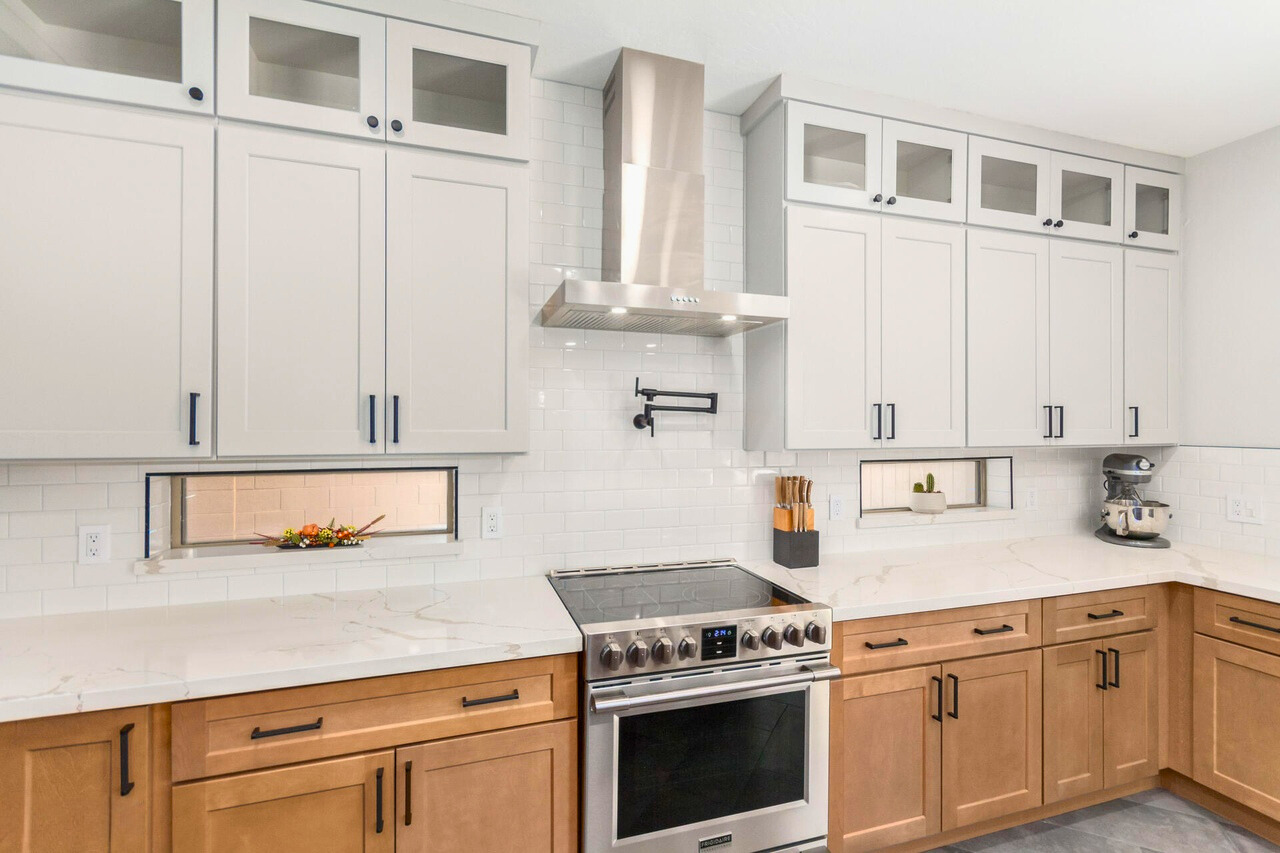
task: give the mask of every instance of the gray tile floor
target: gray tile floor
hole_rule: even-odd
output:
[[[994,853],[1212,853],[1280,853],[1280,848],[1240,827],[1162,789],[1155,789],[1121,799],[1082,809],[1042,821],[977,838],[939,849],[948,853],[987,851]]]

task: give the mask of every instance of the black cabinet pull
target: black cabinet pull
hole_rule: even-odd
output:
[[[1050,404],[1043,407],[1046,411],[1047,419],[1047,433],[1042,437],[1046,439],[1051,439],[1055,437],[1053,431],[1053,408]]]
[[[1064,437],[1065,423],[1065,406],[1055,406],[1058,413],[1058,430],[1056,437],[1060,439]]]
[[[896,196],[891,196],[886,200],[886,204],[891,205],[896,204]]]
[[[1103,614],[1088,613],[1087,617],[1092,620],[1098,620],[1114,618],[1124,616],[1124,612],[1114,608],[1111,612]]]
[[[1130,234],[1128,235],[1130,239],[1137,239],[1139,235],[1139,232],[1135,230],[1135,231],[1130,232]]]
[[[896,403],[891,403],[886,405],[888,407],[890,419],[889,433],[886,437],[887,440],[896,440]]]
[[[873,440],[881,440],[883,431],[882,428],[882,404],[877,403],[873,405],[875,412],[875,435],[872,436]]]
[[[188,91],[189,97],[193,100],[199,102],[203,101],[204,97],[203,91],[198,87],[193,86]]]
[[[400,399],[399,395],[393,395],[393,409],[392,440],[393,443],[399,443],[399,419]]]
[[[1267,631],[1280,634],[1280,627],[1275,627],[1247,620],[1237,616],[1232,616],[1228,621],[1249,627]]]
[[[1099,649],[1094,652],[1101,657],[1101,681],[1094,686],[1105,691],[1109,688],[1108,667],[1108,656],[1106,652]]]
[[[1109,648],[1108,651],[1113,656],[1114,668],[1112,679],[1109,683],[1110,687],[1120,688],[1120,651],[1114,648]]]
[[[1139,437],[1140,430],[1139,429],[1139,406],[1131,406],[1130,409],[1133,413],[1133,432],[1128,436],[1135,438]]]
[[[1054,220],[1051,218],[1047,218],[1041,223],[1045,227],[1049,227],[1053,225]]]
[[[376,772],[375,803],[376,814],[375,825],[375,832],[379,834],[383,832],[384,827],[383,808],[383,784],[384,768],[379,767]]]
[[[952,681],[952,711],[947,712],[950,717],[954,719],[958,719],[959,681],[958,676],[948,673],[947,678]]]
[[[262,730],[256,726],[250,734],[250,739],[259,739],[316,730],[322,728],[323,717],[319,717],[314,723],[304,724],[276,729]]]
[[[128,723],[120,729],[119,736],[120,762],[120,797],[126,796],[135,788],[135,783],[130,780],[129,760],[130,756],[129,736],[134,728],[134,723]]]
[[[865,642],[866,648],[873,650],[905,646],[909,645],[908,640],[901,638],[899,638],[894,641],[884,643],[874,644],[870,642]]]
[[[520,699],[518,689],[513,689],[511,693],[503,695],[472,700],[468,700],[465,696],[461,699],[463,708],[509,701]]]
[[[930,679],[935,683],[936,687],[937,713],[929,715],[936,721],[942,722],[943,704],[943,681],[939,676],[934,676]]]
[[[369,394],[369,420],[370,424],[369,443],[372,445],[376,444],[376,395]]]
[[[883,195],[880,193],[876,193],[871,200],[874,203],[880,203],[883,199]]]
[[[367,117],[366,121],[368,125],[372,129],[376,129],[379,125],[379,119],[375,116],[371,115]]]
[[[412,796],[411,792],[412,782],[412,761],[406,761],[404,768],[405,800],[404,811],[404,826],[410,826],[412,822]]]
[[[981,636],[1011,632],[1015,629],[1011,626],[1006,624],[997,628],[985,629],[974,627],[974,633]]]
[[[390,126],[393,132],[400,133],[403,129],[403,124],[399,119],[394,119],[390,122]]]
[[[1064,220],[1059,219],[1053,223],[1053,227],[1058,228],[1062,228],[1064,224]]]
[[[200,393],[192,391],[189,395],[189,438],[188,442],[189,446],[199,446],[200,443],[197,437],[197,406]]]

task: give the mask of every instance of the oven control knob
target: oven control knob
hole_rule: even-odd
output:
[[[785,628],[783,634],[785,641],[789,644],[798,647],[803,647],[805,640],[805,636],[803,631],[799,625],[792,623]]]
[[[744,647],[753,650],[759,650],[761,643],[760,635],[753,630],[747,629],[742,636],[742,643]]]
[[[674,659],[675,649],[673,642],[668,637],[663,637],[655,641],[651,649],[652,656],[656,662],[664,664],[669,663]]]
[[[805,637],[812,642],[818,644],[826,644],[828,635],[826,626],[815,621],[807,624],[805,631]]]
[[[690,637],[686,636],[680,642],[678,648],[679,655],[682,659],[687,658],[693,658],[697,653],[697,642]]]
[[[616,670],[622,665],[623,659],[623,654],[622,650],[618,644],[614,642],[610,642],[605,644],[601,650],[600,657],[601,663],[610,670]]]
[[[637,640],[630,644],[627,650],[627,658],[630,663],[635,666],[643,666],[648,662],[649,652],[648,646],[644,643]]]
[[[770,648],[776,650],[781,650],[783,643],[783,634],[772,627],[766,627],[763,631],[761,637],[764,644]]]

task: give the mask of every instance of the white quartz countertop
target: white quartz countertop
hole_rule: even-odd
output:
[[[544,576],[97,613],[0,620],[0,721],[38,717],[566,653],[581,651],[582,636]]]

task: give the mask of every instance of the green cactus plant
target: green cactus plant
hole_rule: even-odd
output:
[[[935,493],[935,486],[936,482],[933,473],[928,473],[924,483],[916,482],[912,488],[913,493]]]
[[[925,489],[924,484],[920,482],[916,482],[912,488],[913,493],[924,493]]]

